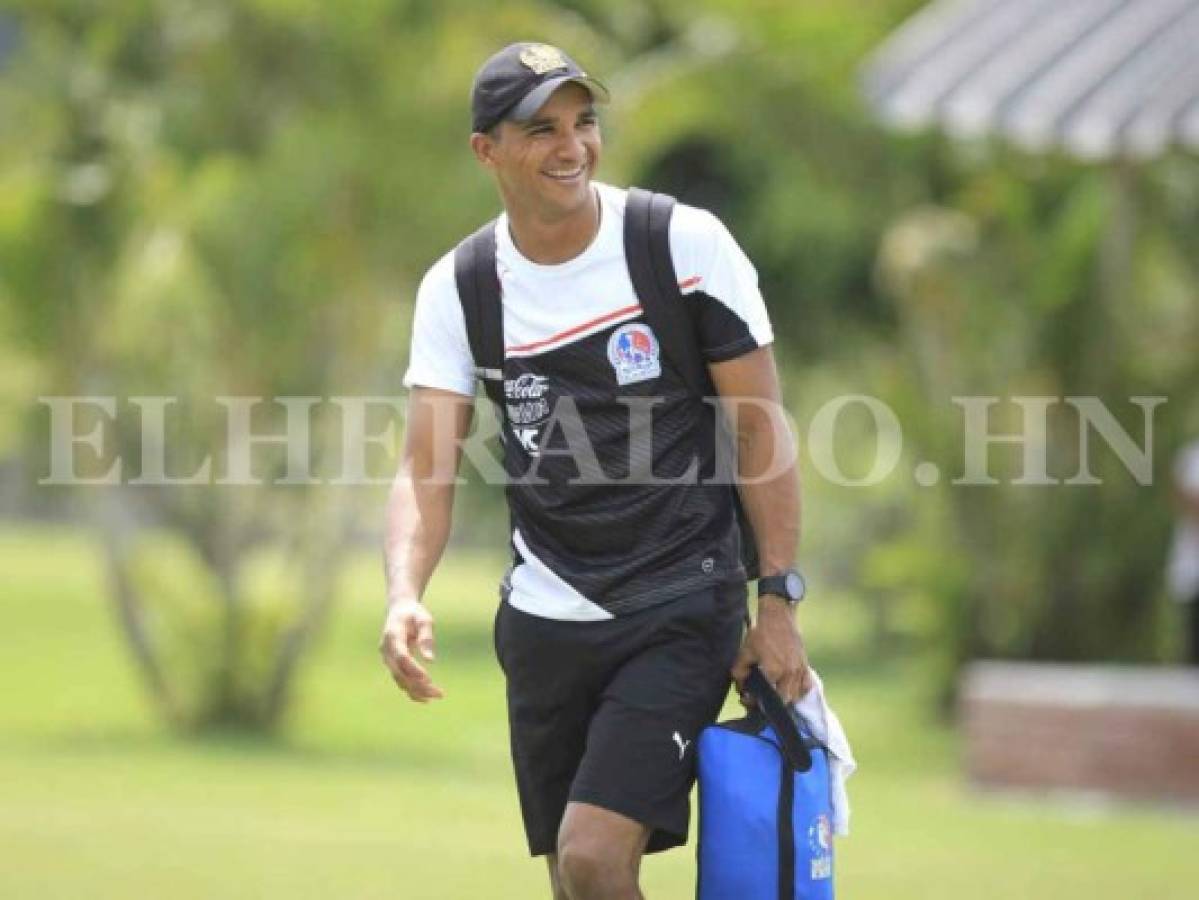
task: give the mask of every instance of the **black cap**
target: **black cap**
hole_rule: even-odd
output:
[[[591,77],[573,60],[558,48],[541,43],[521,42],[505,47],[487,60],[476,75],[472,89],[472,132],[485,132],[505,118],[521,121],[532,116],[558,87],[567,82],[577,83],[588,89],[596,103],[606,103],[609,99],[608,91],[601,83]]]

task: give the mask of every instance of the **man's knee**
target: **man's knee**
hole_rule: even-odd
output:
[[[585,804],[571,804],[560,828],[557,851],[558,871],[562,885],[573,900],[623,900],[640,896],[637,885],[640,862],[650,832],[643,826],[615,813]]]
[[[558,850],[558,869],[562,886],[573,900],[605,900],[635,896],[637,881],[637,866],[624,855],[596,840],[575,837],[560,844]]]

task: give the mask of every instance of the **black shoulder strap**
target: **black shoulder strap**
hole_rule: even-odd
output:
[[[666,355],[679,367],[689,388],[696,396],[703,397],[711,393],[709,376],[701,354],[694,326],[679,288],[669,243],[669,226],[675,200],[670,196],[632,187],[628,191],[625,215],[624,240],[628,270],[646,320],[658,338]]]
[[[502,409],[503,403],[503,331],[501,287],[496,266],[495,219],[459,243],[454,256],[455,279],[464,315],[468,340],[474,361],[476,377],[480,379],[489,398]]]
[[[715,391],[699,346],[699,338],[678,282],[669,242],[669,226],[675,202],[673,197],[632,187],[628,190],[625,214],[624,241],[628,270],[646,320],[658,338],[665,355],[678,366],[692,394],[700,398],[712,396]],[[733,489],[733,500],[741,535],[741,558],[749,579],[759,577],[759,562],[755,537],[738,492]]]

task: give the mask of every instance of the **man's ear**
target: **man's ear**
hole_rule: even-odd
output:
[[[496,139],[489,134],[476,132],[471,134],[470,143],[472,151],[481,164],[489,168],[495,168],[495,149]]]

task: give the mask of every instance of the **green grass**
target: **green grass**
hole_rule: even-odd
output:
[[[88,543],[69,531],[0,529],[0,622],[0,898],[429,898],[534,898],[546,896],[544,864],[526,856],[509,764],[501,676],[493,658],[490,630],[499,560],[453,552],[431,588],[430,603],[438,619],[439,659],[434,673],[448,695],[443,702],[420,707],[402,699],[376,658],[382,586],[373,554],[353,562],[338,612],[304,671],[285,737],[275,742],[232,737],[183,740],[165,733],[150,713],[108,607],[97,557]],[[1085,808],[1040,800],[979,796],[961,781],[954,735],[926,711],[916,664],[857,660],[853,606],[814,603],[804,616],[812,655],[853,740],[862,768],[852,781],[853,835],[838,844],[839,897],[867,900],[1190,898],[1199,883],[1199,817],[1138,807]],[[651,899],[693,896],[693,849],[649,857],[642,880]]]

